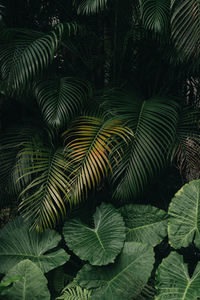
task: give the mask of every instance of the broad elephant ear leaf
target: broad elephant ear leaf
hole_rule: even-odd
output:
[[[52,250],[59,245],[58,244],[61,240],[61,236],[57,232],[53,230],[47,230],[42,233],[31,231],[30,232],[28,224],[23,221],[21,217],[19,217],[14,220],[8,223],[1,229],[0,234],[0,273],[5,273],[15,265],[24,259],[28,259],[35,263],[45,273],[63,264],[69,260],[69,255],[62,249],[56,250]],[[45,253],[50,250],[52,251],[50,253]]]
[[[195,300],[199,299],[200,289],[200,263],[198,263],[196,267],[192,276],[189,275],[188,270],[187,264],[183,263],[183,257],[177,253],[173,252],[166,258],[162,262],[158,268],[156,276],[156,282],[157,280],[156,286],[158,294],[154,300],[175,300],[179,299],[184,300]]]
[[[41,109],[43,117],[47,124],[55,128],[62,128],[75,116],[79,113],[83,106],[84,101],[86,100],[89,94],[90,88],[89,83],[73,78],[68,77],[64,77],[59,79],[55,80],[42,81],[36,84],[35,89],[35,95]]]
[[[167,234],[167,229],[168,217],[166,212],[162,210],[152,206],[148,205],[138,205],[130,204],[122,207],[119,210],[123,217],[127,231],[127,235],[126,240],[129,241],[133,241],[137,242],[146,243],[150,245],[155,246],[162,241]]]
[[[98,267],[94,266],[86,265],[78,272],[76,280],[83,287],[88,289],[92,288],[96,289],[91,293],[91,298],[95,300],[111,300],[132,299],[140,294],[150,275],[153,267],[154,261],[154,255],[152,246],[134,242],[126,242],[122,252],[115,262],[115,264],[111,264],[107,266],[103,267]]]
[[[125,238],[125,228],[123,219],[119,212],[110,204],[102,203],[100,207],[97,207],[96,211],[93,217],[94,225],[94,229],[88,226],[77,219],[66,221],[63,229],[63,233],[66,243],[71,250],[78,256],[83,260],[87,260],[93,265],[105,265],[109,263],[113,263],[116,257],[120,252],[123,246]]]
[[[193,240],[196,247],[200,249],[200,214],[199,210],[200,204],[200,180],[194,180],[189,183],[184,185],[175,195],[170,204],[168,213],[169,215],[169,224],[168,226],[169,242],[172,246],[177,249],[183,247],[187,247]]]
[[[39,300],[43,299],[46,300],[50,300],[50,293],[47,286],[47,280],[40,268],[30,260],[27,259],[20,262],[11,269],[3,279],[3,281],[15,276],[20,276],[20,279],[13,283],[11,287],[4,292],[5,299],[11,300],[15,299],[16,300]]]

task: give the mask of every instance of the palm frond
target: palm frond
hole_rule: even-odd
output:
[[[88,190],[94,189],[102,183],[102,180],[108,176],[109,172],[112,168],[113,158],[116,162],[120,159],[121,147],[124,141],[127,142],[133,132],[127,127],[123,127],[121,121],[117,120],[111,120],[105,121],[96,117],[83,117],[73,123],[71,129],[70,129],[64,133],[66,140],[66,152],[67,160],[70,160],[70,164],[73,171],[70,176],[70,183],[73,203],[78,202],[88,194]]]
[[[161,32],[166,31],[169,26],[170,5],[170,0],[152,0],[148,1],[142,0],[142,14],[144,26],[148,29],[152,30],[156,32]]]
[[[107,0],[74,0],[74,5],[77,6],[77,12],[80,14],[84,14],[88,15],[89,14],[93,14],[97,13],[105,8],[107,4]]]
[[[38,138],[38,128],[33,126],[16,126],[16,127],[8,129],[5,133],[1,135],[0,148],[0,166],[1,164],[0,173],[0,184],[6,188],[9,186],[9,192],[15,195],[19,190],[16,185],[12,185],[14,179],[16,175],[14,171],[14,167],[18,159],[17,155],[19,151],[23,148],[23,144],[29,141],[29,142],[34,140]]]
[[[2,43],[0,50],[0,65],[1,63],[0,73],[1,79],[3,82],[6,90],[11,94],[15,91],[16,92],[22,92],[26,88],[30,86],[30,82],[37,76],[41,74],[47,68],[54,58],[56,52],[60,43],[66,25],[59,23],[49,34],[44,34],[40,32],[25,29],[11,30],[5,30],[2,34],[2,40],[7,36],[7,41]],[[75,31],[74,24],[68,24],[68,32],[70,32],[71,28]]]
[[[187,57],[191,57],[195,56],[199,54],[200,32],[200,0],[191,0],[189,1],[185,0],[181,1],[177,0],[172,0],[172,15],[171,19],[172,35],[177,47],[182,54]]]
[[[61,296],[55,299],[72,300],[87,300],[91,299],[91,292],[93,291],[85,289],[79,286],[77,283],[74,282],[69,284],[63,289],[62,296]]]
[[[19,183],[23,185],[23,178],[31,175],[31,181],[23,187],[22,185],[23,190],[20,195],[21,201],[19,208],[25,218],[32,218],[33,222],[33,227],[40,231],[43,228],[52,227],[66,214],[66,204],[64,199],[68,198],[67,190],[69,189],[68,181],[68,177],[66,173],[66,161],[63,155],[63,148],[54,150],[48,147],[41,146],[30,143],[28,144],[21,150],[16,168],[21,176],[18,179]]]
[[[47,124],[55,128],[61,128],[67,124],[70,120],[80,112],[82,108],[85,101],[90,93],[90,88],[89,83],[73,78],[64,77],[56,80],[52,80],[42,81],[37,84],[35,88],[35,94],[40,107],[42,112],[43,117]]]
[[[129,96],[123,99],[116,99],[109,103],[111,113],[120,115],[129,127],[133,130],[134,134],[131,142],[127,148],[119,165],[113,172],[113,180],[116,185],[116,189],[114,193],[114,197],[120,200],[126,201],[139,196],[142,192],[145,186],[151,179],[166,164],[166,154],[173,140],[174,142],[176,126],[178,118],[179,105],[171,99],[157,98],[150,99],[146,101],[134,96]]]

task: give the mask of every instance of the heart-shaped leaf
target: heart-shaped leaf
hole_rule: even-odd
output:
[[[123,246],[125,238],[125,228],[123,219],[120,213],[110,204],[102,203],[100,207],[97,208],[95,213],[93,217],[94,221],[94,228],[92,228],[83,223],[79,220],[76,219],[65,222],[63,230],[63,234],[66,242],[69,248],[79,257],[84,260],[88,260],[91,264],[96,265],[105,265],[114,261],[116,257],[120,252]]]

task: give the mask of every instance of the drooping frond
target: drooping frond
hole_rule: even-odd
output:
[[[169,26],[170,5],[170,0],[149,0],[151,1],[142,0],[142,8],[143,22],[145,27],[156,32],[161,32],[166,31]]]
[[[73,171],[70,176],[71,196],[75,203],[88,194],[88,190],[94,189],[100,185],[103,179],[107,177],[110,169],[111,171],[113,158],[116,162],[120,159],[122,142],[127,142],[131,134],[131,130],[127,127],[122,126],[122,122],[118,120],[111,120],[105,121],[96,117],[83,117],[73,123],[70,129],[64,133],[66,140],[66,156],[70,162],[71,168]]]
[[[34,140],[38,138],[38,127],[30,126],[17,126],[10,129],[6,132],[0,136],[0,166],[1,164],[0,173],[0,183],[4,188],[9,187],[9,192],[15,194],[19,191],[18,186],[12,184],[13,180],[16,181],[18,174],[14,172],[14,167],[17,161],[17,155],[19,151],[23,148],[23,144]],[[24,177],[24,181],[28,180]]]
[[[15,91],[20,92],[24,89],[30,86],[30,82],[37,76],[41,74],[47,68],[54,58],[57,49],[60,43],[66,25],[59,23],[49,34],[44,34],[40,32],[25,29],[11,30],[7,30],[1,34],[1,39],[6,40],[1,43],[0,50],[0,77],[4,84],[6,90],[11,94]],[[72,25],[67,27],[69,32],[71,27],[76,32],[76,28],[73,23]]]
[[[18,179],[19,183],[24,177],[31,176],[31,181],[23,187],[23,190],[20,195],[21,201],[19,208],[23,215],[27,218],[31,217],[34,222],[33,225],[36,229],[54,227],[57,222],[65,215],[66,209],[64,201],[68,197],[67,192],[68,188],[69,188],[67,175],[65,171],[66,161],[63,155],[63,149],[52,150],[47,147],[44,147],[32,144],[27,144],[19,154],[19,159],[16,168],[20,169],[21,175]]]
[[[67,124],[71,119],[79,113],[80,115],[80,111],[83,106],[83,104],[89,95],[90,89],[89,83],[73,78],[64,77],[56,80],[49,80],[40,82],[36,85],[35,90],[35,94],[38,102],[41,108],[42,114],[44,119],[47,123],[49,125],[56,128],[61,128]]]
[[[172,37],[174,40],[179,51],[187,57],[192,57],[199,54],[200,32],[200,0],[189,0],[191,1],[185,0],[181,1],[177,0],[172,0],[172,16],[171,20],[172,32]]]
[[[129,127],[133,130],[134,134],[131,142],[124,153],[122,161],[113,173],[113,180],[116,185],[116,189],[114,193],[115,198],[126,201],[139,196],[143,190],[145,186],[157,172],[166,164],[166,153],[174,139],[179,107],[177,103],[171,99],[155,98],[146,101],[134,96],[123,99],[117,99],[109,103],[110,109],[113,114],[120,114],[123,119]]]
[[[107,4],[107,0],[74,0],[74,5],[78,7],[77,10],[78,13],[81,14],[92,14],[97,13],[105,8]]]

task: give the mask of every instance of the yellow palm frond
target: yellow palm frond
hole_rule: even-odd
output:
[[[66,145],[65,149],[68,162],[70,160],[69,166],[74,169],[73,170],[70,176],[70,191],[72,199],[75,203],[84,197],[87,197],[88,191],[97,188],[101,183],[103,179],[107,177],[109,172],[112,171],[112,166],[114,162],[116,163],[120,160],[122,151],[123,144],[128,142],[132,132],[128,127],[124,126],[121,120],[114,119],[106,121],[96,117],[82,117],[74,122],[69,130],[64,133]]]

